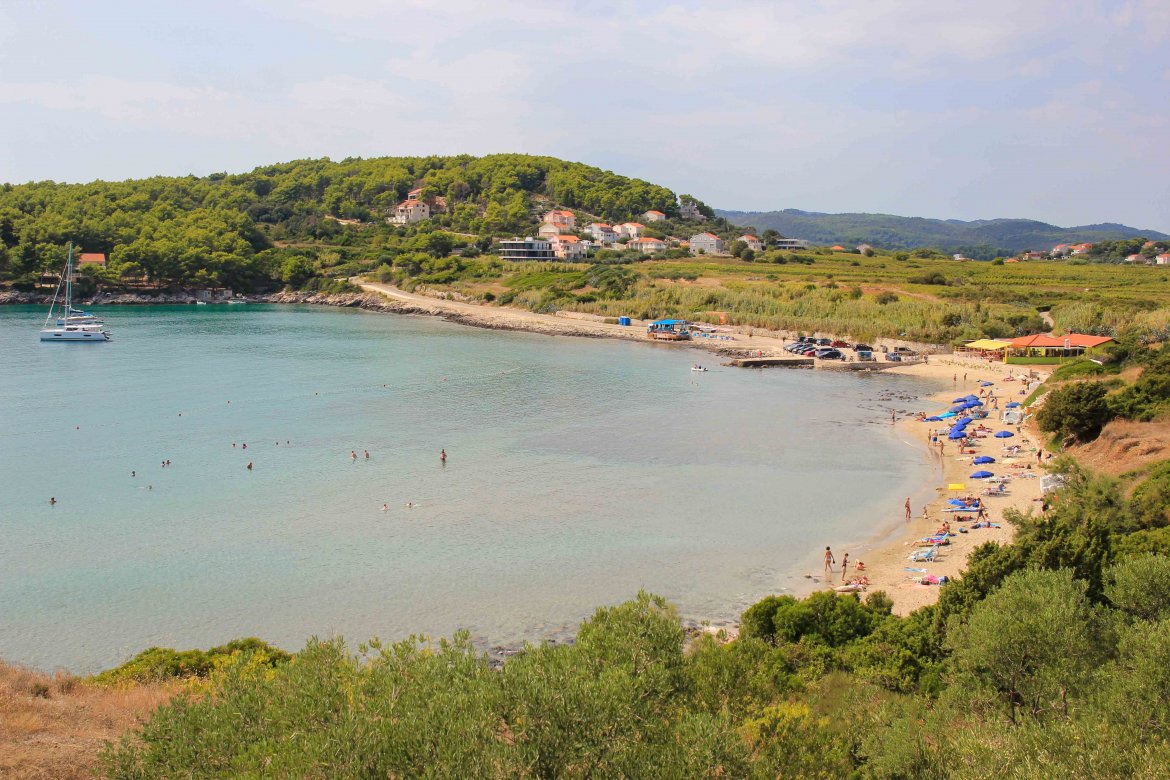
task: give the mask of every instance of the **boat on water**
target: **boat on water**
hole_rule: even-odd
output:
[[[692,371],[697,372],[704,372],[708,371],[708,369],[699,364],[694,364],[691,368]]]
[[[81,342],[89,342],[93,343],[111,340],[110,333],[104,329],[103,324],[90,313],[78,311],[72,307],[72,290],[73,248],[70,242],[65,270],[58,284],[43,327],[40,331],[40,341]],[[50,326],[54,321],[56,326]]]

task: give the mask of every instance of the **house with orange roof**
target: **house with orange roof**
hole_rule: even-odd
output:
[[[559,259],[571,262],[585,258],[588,254],[589,246],[588,242],[581,241],[578,237],[570,234],[552,236],[550,244],[555,256]]]
[[[575,230],[575,215],[570,211],[562,209],[554,209],[546,213],[543,218],[544,224],[553,224],[562,226],[562,232]]]
[[[398,204],[392,217],[386,220],[392,224],[409,225],[431,217],[430,208],[426,202],[419,200],[406,200]]]
[[[1082,255],[1087,254],[1094,244],[1089,243],[1081,243],[1071,247],[1071,255]]]
[[[1170,265],[1170,253],[1161,253],[1155,256],[1154,261],[1156,265]]]
[[[1136,253],[1128,255],[1124,258],[1124,262],[1132,264],[1148,264],[1148,259],[1143,255]]]
[[[737,239],[743,242],[748,248],[756,252],[759,252],[763,250],[763,245],[759,238],[750,234],[744,234]]]
[[[667,247],[666,243],[660,239],[649,237],[643,237],[631,240],[626,244],[627,248],[633,248],[638,250],[645,254],[653,254],[657,252],[664,251]]]
[[[724,253],[724,243],[719,237],[709,232],[704,232],[695,235],[690,238],[689,242],[691,254],[695,255],[702,254],[715,255]]]
[[[1037,334],[1011,339],[1009,348],[1005,352],[1004,362],[1014,364],[1045,364],[1058,363],[1071,359],[1077,359],[1087,355],[1102,353],[1103,348],[1114,341],[1111,337],[1072,333],[1068,333],[1061,336],[1053,336]]]
[[[615,230],[622,236],[632,239],[640,238],[645,228],[644,224],[633,222],[627,222],[615,226]]]
[[[831,247],[832,252],[833,251],[845,251],[844,247],[840,245],[835,245]]]
[[[603,223],[593,222],[586,226],[585,231],[589,233],[595,240],[603,244],[611,244],[617,241],[619,237],[618,233],[609,223]]]
[[[409,191],[406,199],[411,201],[415,200],[419,200],[423,192],[423,188],[416,188]]]
[[[667,220],[667,215],[661,211],[655,210],[648,210],[641,215],[649,222],[655,222]]]
[[[80,253],[78,257],[78,265],[79,269],[88,266],[95,267],[106,268],[107,262],[105,253]]]

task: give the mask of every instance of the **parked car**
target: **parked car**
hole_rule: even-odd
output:
[[[820,338],[816,340],[816,344],[823,346],[827,346],[826,347],[831,345],[831,340],[827,338]]]
[[[802,356],[809,357],[815,356],[817,350],[814,346],[796,353]]]
[[[844,358],[843,354],[838,350],[834,348],[827,348],[819,350],[815,353],[815,357],[824,360],[839,360]]]
[[[852,350],[859,352],[864,351],[873,352],[872,346],[865,344],[861,343],[857,343],[852,346]]]
[[[842,340],[837,339],[831,342],[830,346],[834,348],[845,348],[850,347],[848,343]]]
[[[900,355],[905,356],[915,356],[917,353],[913,350],[907,347],[902,346],[898,346],[894,348],[893,352]]]
[[[863,362],[868,361],[874,361],[875,359],[872,351],[868,350],[858,350],[856,354],[856,359]]]

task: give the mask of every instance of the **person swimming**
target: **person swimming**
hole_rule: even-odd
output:
[[[249,461],[246,467],[246,469],[250,471],[253,470],[253,462]]]
[[[382,508],[381,511],[385,512],[389,511],[388,503],[384,503]]]
[[[57,501],[55,497],[51,497],[49,501],[50,505],[56,505]]]
[[[441,463],[445,463],[447,459],[447,455],[446,454],[445,449],[441,449],[440,457]]]
[[[364,459],[367,459],[367,461],[370,457],[368,450],[364,450]]]

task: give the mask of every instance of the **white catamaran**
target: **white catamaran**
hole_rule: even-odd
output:
[[[85,342],[96,342],[111,341],[110,333],[104,329],[102,323],[91,314],[72,309],[72,262],[73,248],[70,242],[66,268],[58,285],[43,327],[40,332],[40,341]],[[59,305],[62,289],[64,287],[64,303]],[[55,323],[57,327],[50,327],[50,323]]]

